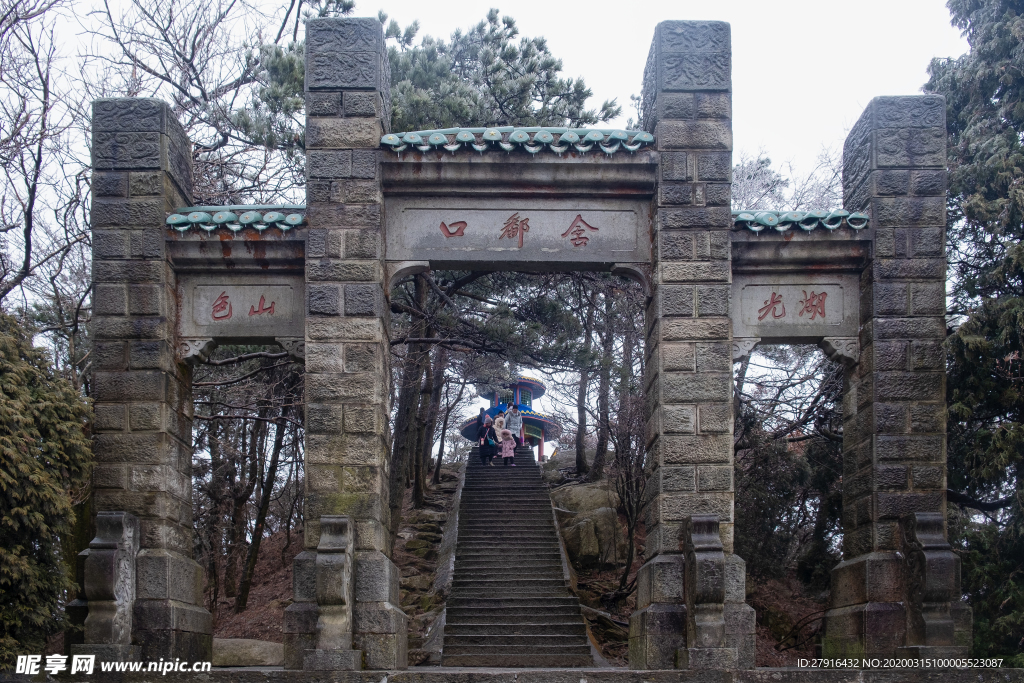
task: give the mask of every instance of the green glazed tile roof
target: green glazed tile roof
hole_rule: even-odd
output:
[[[203,206],[179,208],[165,219],[168,226],[183,233],[194,227],[211,232],[221,227],[236,233],[244,228],[251,228],[260,232],[275,227],[285,232],[304,223],[306,207],[301,205],[237,205],[235,206]]]
[[[455,128],[386,134],[381,139],[381,145],[399,153],[411,147],[423,152],[435,149],[443,149],[453,153],[464,148],[470,148],[480,153],[499,149],[509,152],[520,149],[533,155],[546,149],[561,155],[570,151],[585,153],[595,149],[610,155],[622,150],[633,152],[654,142],[654,136],[648,132],[611,129],[549,127],[518,127],[507,126],[490,128]]]
[[[794,227],[809,232],[821,227],[829,231],[833,231],[845,226],[855,231],[868,227],[869,217],[862,213],[851,213],[841,209],[829,211],[792,211],[788,212],[743,210],[732,212],[735,229],[745,228],[757,233],[769,228],[779,232],[786,232]]]

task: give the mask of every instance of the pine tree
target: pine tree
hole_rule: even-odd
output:
[[[75,585],[61,554],[61,538],[70,535],[74,521],[73,504],[87,489],[91,467],[91,448],[84,430],[90,407],[69,382],[55,375],[45,352],[32,346],[32,336],[11,317],[0,312],[0,668],[10,664],[16,653],[42,653],[47,635],[60,626],[57,620],[58,607]]]
[[[1024,642],[1020,638],[1024,620],[1024,525],[1021,479],[1024,457],[1024,246],[1024,143],[1024,2],[1009,0],[949,0],[952,23],[963,31],[971,50],[961,58],[932,61],[926,90],[946,96],[949,145],[949,259],[952,281],[951,335],[948,339],[948,481],[950,502],[962,507],[951,509],[950,535],[963,557],[963,585],[975,614],[974,656],[1005,656],[1011,666],[1024,666]]]

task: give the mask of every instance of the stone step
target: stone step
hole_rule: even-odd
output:
[[[527,531],[531,532],[554,531],[555,527],[551,519],[540,519],[520,521],[513,520],[505,521],[480,519],[464,521],[459,526],[459,533],[470,533],[476,531]]]
[[[457,571],[464,570],[462,571],[472,572],[476,570],[486,570],[489,568],[503,568],[507,569],[509,560],[505,557],[486,560],[464,561],[457,561],[455,567]],[[525,560],[518,560],[515,565],[515,570],[519,572],[552,571],[559,573],[563,572],[561,563],[554,560],[543,562],[533,562]]]
[[[535,520],[514,521],[514,520],[505,522],[490,520],[483,520],[465,521],[459,525],[459,533],[469,533],[475,531],[503,531],[507,530],[526,531],[539,531],[554,530],[555,527],[550,519],[537,519]]]
[[[489,667],[512,668],[568,668],[593,667],[594,663],[590,654],[555,654],[539,653],[534,655],[524,654],[491,654],[476,652],[469,654],[450,654],[446,651],[442,656],[442,666],[449,667]]]
[[[513,576],[508,576],[504,578],[465,578],[457,577],[453,579],[453,590],[463,587],[482,588],[490,588],[510,590],[520,590],[527,591],[533,588],[556,586],[564,586],[564,579],[560,576],[553,578],[524,578]]]
[[[486,634],[454,635],[449,638],[446,633],[443,651],[448,652],[450,648],[473,646],[488,646],[504,649],[524,648],[541,646],[547,648],[562,648],[585,647],[589,653],[589,643],[585,635],[534,635]]]
[[[542,518],[546,520],[553,520],[553,512],[551,507],[546,503],[533,506],[518,504],[511,506],[499,507],[489,503],[481,503],[477,505],[462,507],[460,512],[464,519],[477,520],[535,518]]]
[[[480,572],[499,573],[516,577],[533,577],[541,575],[562,576],[563,570],[561,565],[553,562],[541,565],[524,565],[514,564],[514,559],[508,558],[503,561],[482,561],[471,564],[458,564],[456,568],[457,572],[464,573],[468,576],[478,576]]]
[[[564,588],[558,596],[554,592],[540,596],[521,595],[514,598],[489,596],[475,597],[452,593],[446,605],[450,615],[459,618],[470,616],[477,617],[492,617],[499,618],[504,614],[519,614],[518,610],[525,610],[524,614],[536,614],[546,617],[579,614],[579,603],[577,597],[569,592]]]
[[[453,591],[452,595],[464,601],[457,604],[466,605],[480,604],[480,601],[488,600],[494,598],[495,594],[492,589],[470,588],[464,588],[457,592]],[[568,589],[563,587],[551,587],[544,590],[534,590],[522,593],[522,598],[527,599],[543,601],[565,597],[569,595]],[[530,607],[531,611],[538,607]]]
[[[578,599],[568,591],[563,573],[562,558],[549,494],[536,464],[516,468],[488,467],[471,462],[462,488],[454,576],[447,604],[442,666],[549,667],[594,666]]]
[[[506,635],[518,636],[541,635],[555,636],[586,637],[586,630],[583,624],[576,621],[555,621],[536,623],[522,623],[500,622],[487,623],[475,621],[468,622],[458,622],[446,621],[445,630],[446,644],[449,637],[468,635],[493,635],[497,636]]]
[[[564,587],[565,583],[561,571],[553,571],[542,573],[525,573],[518,572],[513,574],[501,571],[498,567],[478,572],[466,572],[465,581],[497,581],[506,579],[512,583],[524,582],[519,590],[526,592],[539,589],[545,591],[554,586]],[[526,582],[541,581],[553,581],[553,584],[541,586],[534,583],[526,586]],[[486,588],[489,586],[471,586],[466,583],[459,586],[464,589]]]
[[[561,596],[555,597],[550,596],[540,597],[535,597],[524,595],[513,597],[492,595],[484,597],[477,597],[466,599],[461,595],[453,594],[446,604],[446,608],[457,609],[467,608],[492,610],[496,612],[505,609],[513,608],[536,609],[552,609],[559,610],[566,608],[579,609],[579,602],[577,597],[564,590]]]
[[[504,542],[495,535],[469,539],[464,539],[457,543],[457,554],[460,550],[471,551],[506,551],[514,556],[517,551],[534,551],[551,552],[559,550],[557,539],[518,540],[514,543]]]
[[[583,621],[579,619],[579,607],[540,611],[535,607],[510,607],[503,610],[502,616],[487,613],[483,608],[461,608],[461,613],[450,613],[446,615],[446,624],[461,625],[477,623],[484,624],[501,624],[511,627],[519,624],[536,623],[561,623],[578,622],[581,626]],[[481,611],[485,614],[475,614]]]
[[[549,527],[545,532],[537,531],[534,535],[526,534],[520,534],[514,529],[503,529],[491,527],[485,527],[465,530],[460,530],[459,540],[469,539],[475,542],[481,540],[490,540],[500,545],[507,546],[511,543],[517,543],[521,540],[528,541],[532,539],[541,540],[545,542],[557,541],[557,536],[553,527]],[[502,539],[510,539],[503,543]]]
[[[477,567],[488,566],[501,566],[508,567],[510,562],[524,562],[513,556],[507,554],[501,555],[490,554],[486,555],[468,555],[456,560],[455,567],[457,571],[463,570],[470,571]],[[547,567],[558,567],[561,572],[561,562],[559,558],[550,558],[530,557],[531,564],[519,564],[524,569]]]

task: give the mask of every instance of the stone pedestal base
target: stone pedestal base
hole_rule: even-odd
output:
[[[905,641],[906,610],[901,603],[872,603],[830,610],[826,614],[825,634],[822,644],[822,656],[826,658],[890,658],[899,644]]]
[[[142,661],[142,646],[125,644],[76,644],[71,646],[70,651],[72,655],[95,655],[97,662],[126,661]]]
[[[736,648],[726,647],[724,648],[681,648],[678,652],[679,668],[699,670],[732,670],[738,668],[738,657]]]
[[[629,654],[629,665],[631,669],[677,669],[677,653],[685,643],[686,621],[686,609],[684,605],[659,603],[654,603],[632,614],[630,621]]]
[[[735,649],[737,654],[737,668],[744,669],[755,669],[756,643],[756,615],[754,609],[746,603],[726,603],[724,607],[724,617],[726,629],[726,644],[728,648]]]
[[[362,652],[358,650],[319,650],[311,649],[304,652],[303,669],[307,671],[357,671],[362,669]]]
[[[907,618],[905,600],[903,559],[894,552],[872,552],[840,563],[832,571],[831,604],[843,606],[826,611],[822,652],[825,658],[863,657],[876,658],[892,657],[895,649],[905,643]]]

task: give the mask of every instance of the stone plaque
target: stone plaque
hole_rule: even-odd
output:
[[[816,342],[824,337],[857,337],[859,290],[857,276],[838,273],[834,275],[787,276],[783,278],[766,276],[734,276],[732,313],[735,338],[759,337],[764,341]]]
[[[521,270],[564,269],[572,263],[605,264],[648,261],[650,257],[649,237],[650,207],[647,202],[602,200],[517,200],[392,198],[387,201],[387,260],[392,261],[429,261],[436,267],[481,266]]]
[[[211,338],[224,341],[234,339],[239,341],[304,336],[304,287],[302,279],[277,276],[261,278],[257,276],[232,277],[228,275],[204,276],[182,276],[179,281],[180,313],[179,336],[183,338]]]

